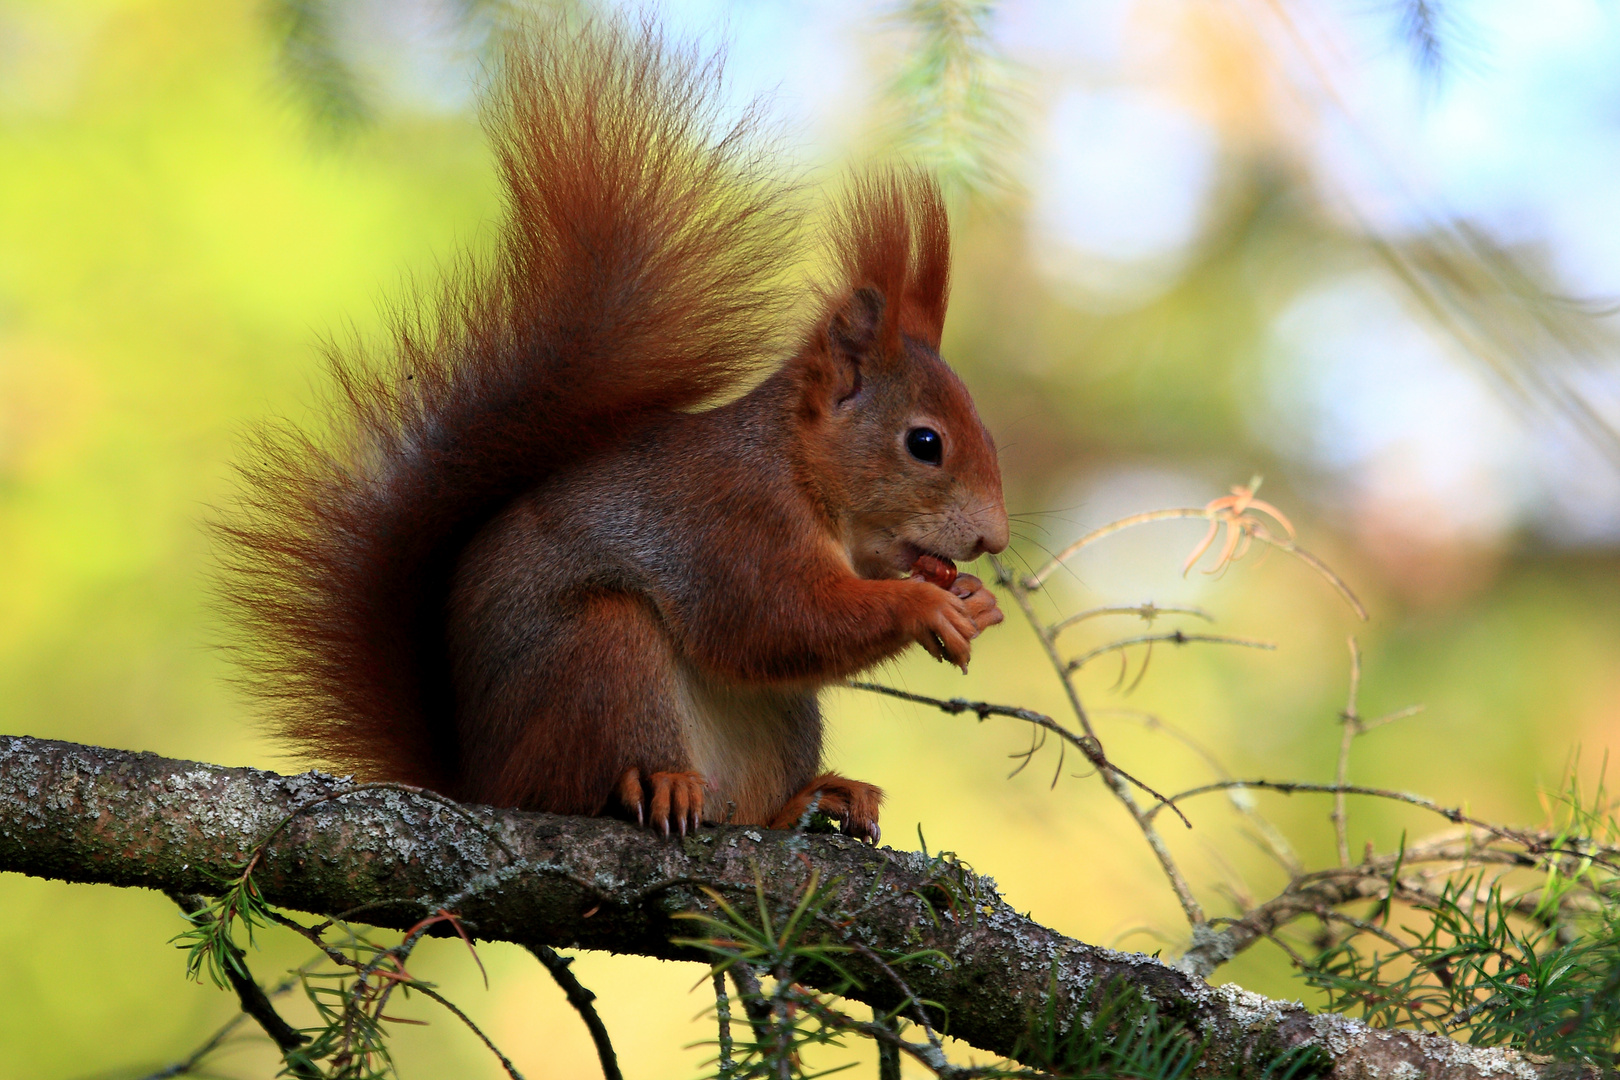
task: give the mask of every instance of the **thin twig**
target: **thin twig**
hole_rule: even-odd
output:
[[[904,995],[905,1003],[912,1011],[913,1019],[922,1029],[931,1046],[943,1054],[943,1047],[938,1035],[924,1010],[922,999],[914,992],[906,981],[886,962],[879,957],[873,950],[845,934],[846,939],[855,952],[880,969],[900,991]]]
[[[1271,822],[1248,805],[1233,800],[1234,808],[1246,817],[1254,827],[1254,832],[1247,834],[1248,838],[1274,859],[1291,877],[1303,871],[1304,865],[1285,837]]]
[[[1209,519],[1213,514],[1204,508],[1175,508],[1140,513],[1116,520],[1080,537],[1055,555],[1039,570],[1022,580],[1023,587],[1030,590],[1037,589],[1063,564],[1088,545],[1130,527],[1157,521],[1191,518]]]
[[[731,965],[730,972],[737,995],[741,1001],[754,1033],[756,1043],[766,1044],[770,1037],[770,1008],[765,998],[760,981],[750,965],[742,960]]]
[[[419,983],[413,983],[411,989],[435,1001],[454,1015],[479,1038],[500,1063],[512,1080],[523,1080],[522,1076],[512,1063],[477,1025],[455,1004],[426,985]]]
[[[570,969],[575,957],[564,957],[545,945],[533,945],[529,948],[563,990],[568,1001],[578,1013],[589,1031],[595,1046],[605,1080],[623,1080],[608,1031],[594,1007],[595,994],[583,985]]]
[[[1268,931],[1261,935],[1280,948],[1289,958],[1296,968],[1303,969],[1309,968],[1309,963],[1291,946],[1273,931]]]
[[[991,715],[1005,716],[1022,720],[1057,735],[1081,751],[1097,769],[1120,776],[1154,798],[1162,806],[1171,802],[1154,789],[1118,767],[1107,758],[1098,739],[1093,735],[1077,735],[1047,715],[1019,707],[972,701],[963,698],[941,699],[920,695],[879,684],[852,681],[845,684],[848,688],[883,694],[916,703],[930,705],[950,714],[974,712],[981,721]],[[1172,805],[1172,809],[1189,829],[1192,824]]]
[[[1433,800],[1410,793],[1352,785],[1256,780],[1220,781],[1189,789],[1170,797],[1165,804],[1155,805],[1144,814],[1151,818],[1165,805],[1173,805],[1193,796],[1219,791],[1242,788],[1277,791],[1284,794],[1303,793],[1339,793],[1376,797],[1409,804],[1439,815],[1454,823],[1469,825],[1493,837],[1523,845],[1530,852],[1538,855],[1565,854],[1620,871],[1620,863],[1600,856],[1596,851],[1565,848],[1552,844],[1533,831],[1508,829],[1467,815],[1459,809],[1444,806]]]
[[[1036,590],[1063,564],[1088,545],[1127,528],[1151,522],[1193,518],[1232,523],[1239,518],[1218,509],[1204,508],[1176,508],[1151,511],[1129,516],[1103,526],[1081,537],[1057,554],[1037,572],[1022,579],[1019,583],[1026,590]],[[1364,606],[1348,584],[1320,559],[1291,540],[1274,536],[1255,519],[1245,518],[1244,532],[1248,536],[1296,558],[1317,572],[1347,603],[1363,622],[1369,617]]]
[[[730,1003],[725,987],[725,974],[721,970],[713,973],[712,980],[716,1003],[718,1059],[717,1068],[719,1080],[729,1080],[734,1067],[733,1054],[733,1042],[730,1029]]]
[[[1106,606],[1089,609],[1063,619],[1047,628],[1047,635],[1054,638],[1064,630],[1082,621],[1096,617],[1112,615],[1126,615],[1139,617],[1150,623],[1160,615],[1175,614],[1190,615],[1212,623],[1216,620],[1213,616],[1201,608],[1185,606],[1159,606],[1150,601],[1139,605],[1115,606]]]
[[[1356,918],[1339,911],[1324,906],[1314,912],[1321,920],[1339,922],[1349,926],[1360,932],[1370,934],[1379,938],[1398,949],[1404,950],[1407,944],[1385,928],[1366,920]],[[1394,883],[1398,893],[1402,891],[1398,883]]]
[[[1233,775],[1215,753],[1185,730],[1166,721],[1156,713],[1136,708],[1110,706],[1092,709],[1093,714],[1099,716],[1115,716],[1124,718],[1139,724],[1148,731],[1161,733],[1184,745],[1198,757],[1214,772],[1225,779]]]
[[[1157,859],[1190,924],[1196,928],[1206,922],[1203,909],[1174,860],[1167,846],[1148,816],[1144,816],[1127,783],[1116,772],[1103,771],[1105,782],[1131,815]],[[1007,563],[992,554],[989,559],[999,582],[1010,592],[1039,639],[1064,689],[1077,720],[1086,734],[1100,745],[1084,706],[1053,640],[1043,632],[1043,625],[1036,614],[1027,589],[1012,572]]]
[[[1454,1014],[1442,1022],[1446,1029],[1453,1029],[1460,1027],[1486,1008],[1495,1006],[1505,1002],[1504,995],[1499,994],[1493,994]]]
[[[171,1080],[175,1077],[190,1075],[203,1060],[217,1050],[234,1031],[249,1017],[244,1013],[238,1012],[187,1058],[164,1067],[155,1072],[146,1075],[140,1080]]]
[[[1371,618],[1365,607],[1350,587],[1330,567],[1314,554],[1292,542],[1274,537],[1261,528],[1251,534],[1257,539],[1296,558],[1314,570],[1336,590],[1363,623]]]
[[[1116,640],[1090,650],[1069,661],[1064,667],[1067,672],[1076,672],[1090,661],[1102,655],[1140,644],[1150,644],[1156,642],[1168,642],[1178,645],[1198,642],[1235,645],[1271,651],[1277,648],[1276,642],[1230,636],[1198,633],[1188,634],[1178,629],[1169,633],[1149,634]]]
[[[1163,733],[1183,744],[1201,759],[1222,779],[1231,779],[1233,775],[1216,754],[1188,733],[1154,713],[1143,710],[1119,707],[1093,709],[1095,715],[1119,716],[1134,721],[1150,731]],[[1303,869],[1303,865],[1287,840],[1271,822],[1256,811],[1250,801],[1233,794],[1232,805],[1255,828],[1251,838],[1292,876]]]
[[[355,972],[354,985],[361,988],[362,996],[373,993],[369,988],[373,976],[382,981],[382,986],[365,1006],[369,1014],[381,1021],[389,998],[398,986],[405,985],[442,1005],[472,1030],[495,1056],[513,1080],[522,1080],[522,1076],[511,1062],[459,1007],[410,975],[404,966],[415,946],[433,925],[448,921],[466,939],[457,918],[441,906],[433,905],[434,912],[409,929],[401,943],[391,948],[376,948],[370,960],[362,962],[323,940],[324,931],[334,925],[330,919],[310,928],[269,908],[266,913],[270,919],[310,940],[335,965]],[[349,928],[344,926],[355,946],[364,941]],[[352,1020],[346,1023],[345,1046],[349,1041],[348,1031],[352,1029]],[[384,963],[393,963],[394,970],[383,969]],[[474,958],[482,971],[482,965],[474,950]],[[612,1075],[608,1080],[623,1080]]]
[[[1334,794],[1334,806],[1331,817],[1334,826],[1340,867],[1350,866],[1348,838],[1345,786],[1347,782],[1349,759],[1354,738],[1360,733],[1360,720],[1358,712],[1358,698],[1362,672],[1360,651],[1356,637],[1350,636],[1348,642],[1351,660],[1347,705],[1341,716],[1341,738],[1336,771],[1336,785],[1341,789]]]
[[[854,1033],[871,1041],[880,1048],[889,1047],[897,1054],[906,1054],[918,1062],[930,1073],[945,1080],[1061,1080],[1058,1075],[1037,1069],[1011,1068],[1005,1063],[999,1064],[962,1066],[953,1064],[945,1057],[943,1049],[927,1043],[912,1043],[880,1021],[860,1021],[828,1005],[816,997],[808,995],[797,1003],[827,1028]]]
[[[1390,723],[1422,713],[1426,708],[1423,704],[1414,704],[1372,720],[1362,722],[1359,727],[1358,734],[1364,734]]]
[[[877,1042],[879,1064],[879,1080],[902,1080],[901,1067],[901,1053],[900,1048],[886,1041]],[[894,1031],[898,1036],[893,1024],[874,1006],[872,1024]]]
[[[1391,890],[1402,902],[1419,904],[1432,900],[1433,894],[1423,886],[1423,872],[1405,880],[1393,880],[1402,868],[1423,864],[1441,864],[1440,874],[1451,875],[1456,866],[1487,862],[1510,868],[1533,866],[1536,862],[1527,855],[1479,845],[1475,838],[1490,839],[1471,829],[1462,836],[1445,836],[1385,856],[1369,856],[1363,863],[1348,868],[1336,867],[1294,875],[1282,893],[1237,917],[1210,920],[1225,927],[1196,944],[1183,955],[1182,964],[1204,976],[1258,940],[1272,938],[1281,927],[1303,916],[1316,916],[1341,904],[1387,897]]]

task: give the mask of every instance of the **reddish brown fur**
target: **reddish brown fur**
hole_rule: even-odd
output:
[[[940,346],[949,293],[950,246],[947,211],[936,187],[923,176],[906,173],[884,173],[858,178],[838,214],[835,229],[836,257],[842,262],[849,287],[869,287],[891,301],[879,336],[882,349],[898,350],[902,335],[910,336],[936,352]]]
[[[508,218],[492,265],[468,264],[423,313],[398,319],[392,360],[332,354],[343,439],[329,448],[296,431],[265,440],[251,466],[246,510],[223,528],[233,543],[229,595],[241,614],[255,686],[277,705],[282,731],[309,754],[360,775],[426,785],[462,798],[566,812],[599,813],[613,804],[667,826],[702,817],[768,823],[811,792],[875,836],[877,789],[819,772],[817,687],[886,658],[913,641],[965,665],[970,638],[1001,619],[990,594],[966,574],[949,590],[902,577],[921,554],[961,560],[1005,545],[1006,524],[993,448],[961,383],[936,355],[948,290],[948,227],[936,188],[915,174],[881,174],[856,183],[838,219],[837,240],[846,278],[791,359],[750,393],[708,412],[693,408],[730,392],[780,335],[792,296],[775,283],[797,257],[793,185],[771,175],[748,130],[715,131],[715,65],[664,50],[654,31],[596,26],[568,39],[527,36],[509,51],[488,123],[507,189]],[[901,449],[905,430],[923,422],[942,431],[947,452],[941,466],[919,464]]]
[[[882,791],[873,785],[851,780],[834,773],[825,773],[819,776],[781,808],[769,823],[772,828],[795,828],[812,808],[840,821],[846,834],[876,841],[880,835],[878,820],[880,806],[884,796]]]

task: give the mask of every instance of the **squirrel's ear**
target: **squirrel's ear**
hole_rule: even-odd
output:
[[[859,391],[862,383],[862,370],[873,355],[882,329],[886,305],[883,296],[874,288],[862,287],[854,291],[849,298],[832,316],[828,324],[828,352],[834,367],[834,401],[840,403]]]

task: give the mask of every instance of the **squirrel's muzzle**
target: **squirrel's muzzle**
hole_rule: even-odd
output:
[[[1010,532],[1008,518],[1003,504],[997,502],[974,514],[972,519],[979,532],[979,540],[975,554],[996,554],[1006,549],[1010,539]]]

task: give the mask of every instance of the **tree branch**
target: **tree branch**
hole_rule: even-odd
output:
[[[703,954],[671,944],[681,932],[672,915],[713,907],[698,885],[791,898],[812,871],[833,883],[833,910],[858,913],[845,932],[858,949],[843,962],[860,983],[846,995],[888,1011],[905,997],[884,971],[883,951],[939,950],[950,962],[915,961],[903,969],[910,990],[949,1017],[949,1034],[990,1052],[1009,1054],[1030,1018],[1055,993],[1058,1018],[1071,1023],[1095,989],[1119,977],[1210,1040],[1209,1066],[1232,1076],[1262,1055],[1316,1045],[1331,1059],[1334,1077],[1535,1078],[1563,1071],[1510,1051],[1469,1047],[1438,1036],[1373,1029],[1342,1016],[1310,1014],[1296,1003],[1272,1001],[1230,985],[1215,988],[1144,955],[1118,952],[1072,940],[1017,914],[998,896],[993,881],[939,859],[863,845],[852,839],[723,826],[675,840],[613,821],[449,805],[408,791],[370,788],[345,796],[351,782],[317,773],[288,776],[23,737],[0,737],[0,870],[79,882],[158,889],[174,894],[207,893],[237,874],[284,818],[293,815],[259,854],[253,880],[271,904],[332,917],[363,907],[375,926],[404,929],[443,907],[479,938],[542,947],[605,949],[676,960],[705,960]]]
[[[527,946],[563,990],[569,1003],[579,1014],[590,1034],[597,1052],[605,1080],[623,1080],[608,1031],[594,1008],[595,994],[584,986],[570,969],[574,958],[561,956],[549,946],[533,944]]]

